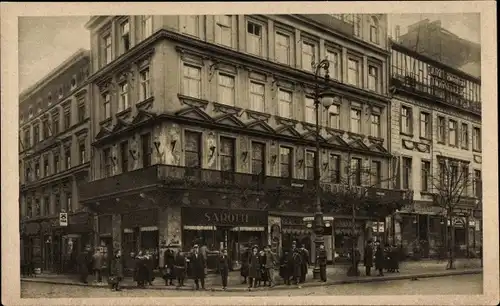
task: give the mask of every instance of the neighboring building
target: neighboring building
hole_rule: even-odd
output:
[[[77,267],[74,264],[75,256],[86,244],[91,243],[92,219],[79,203],[78,186],[88,180],[90,143],[89,132],[89,94],[87,84],[90,61],[89,50],[79,50],[37,83],[20,94],[19,107],[19,152],[20,198],[21,260],[32,260],[38,269],[56,271],[67,271]],[[60,226],[59,217],[61,212],[68,213],[68,226]]]
[[[396,188],[409,189],[414,191],[414,204],[403,208],[399,220],[394,228],[397,242],[403,245],[408,253],[412,252],[411,244],[417,240],[425,241],[423,250],[425,256],[433,256],[445,242],[445,219],[443,210],[433,204],[433,195],[436,191],[436,179],[440,173],[439,163],[444,160],[454,161],[461,171],[466,171],[473,180],[463,194],[463,203],[457,206],[457,213],[463,217],[454,217],[456,244],[463,249],[467,246],[477,248],[481,244],[480,225],[481,221],[473,211],[481,211],[481,164],[482,160],[481,145],[481,80],[422,55],[396,43],[392,45],[391,90],[393,94],[391,118],[392,152],[399,156],[399,166],[395,170],[399,177]]]
[[[81,188],[82,201],[98,214],[96,243],[125,250],[126,265],[130,265],[129,252],[139,249],[155,249],[164,244],[178,245],[187,250],[199,236],[213,250],[225,245],[236,260],[243,245],[252,240],[260,244],[273,243],[273,247],[288,246],[292,237],[312,248],[311,231],[302,218],[313,215],[313,185],[315,148],[314,109],[310,95],[315,85],[312,64],[327,57],[331,60],[330,73],[332,90],[338,93],[337,104],[321,114],[322,136],[321,162],[323,187],[331,194],[340,186],[348,164],[358,168],[373,167],[372,178],[359,171],[354,184],[383,188],[387,201],[400,201],[403,195],[387,189],[390,165],[389,140],[389,98],[387,90],[388,52],[385,15],[353,15],[348,18],[326,15],[196,15],[190,16],[93,16],[86,26],[91,31],[92,73],[92,140],[93,146],[92,181]],[[336,212],[335,204],[330,201],[324,204],[325,215],[337,218],[325,228],[325,240],[330,260],[334,250],[344,255],[349,246],[346,236],[351,231],[350,206]],[[358,244],[363,248],[366,227],[371,229],[370,217],[361,215],[356,223],[362,234]]]
[[[469,41],[458,36],[443,28],[440,19],[432,22],[426,19],[409,26],[408,27],[408,32],[395,38],[398,43],[410,49],[444,64],[460,70],[465,65],[469,63],[475,63],[476,68],[471,71],[464,71],[475,76],[480,77],[481,48],[480,44]]]

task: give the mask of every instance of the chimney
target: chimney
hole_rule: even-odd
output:
[[[398,42],[400,41],[400,26],[398,25],[396,25],[395,30],[395,41]]]

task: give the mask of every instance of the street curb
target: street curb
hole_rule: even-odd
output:
[[[469,269],[471,270],[453,271],[447,271],[431,273],[426,273],[407,275],[390,275],[382,277],[360,278],[322,282],[317,281],[301,284],[302,288],[327,286],[345,284],[365,283],[390,281],[399,280],[419,278],[446,277],[444,276],[464,275],[479,274],[483,273],[482,269]],[[21,282],[29,282],[66,285],[87,287],[106,288],[110,287],[106,285],[88,284],[69,282],[68,283],[59,281],[43,279],[33,279],[21,278]],[[278,285],[274,287],[262,287],[252,288],[252,291],[265,291],[291,289],[298,289],[298,287],[294,285],[287,286],[285,285]],[[146,288],[150,290],[189,291],[193,291],[192,286],[185,286],[181,288],[162,286],[154,286]],[[247,292],[249,292],[249,288],[228,288],[224,290],[221,288],[210,288],[205,291]],[[131,285],[125,285],[121,288],[130,289],[135,289],[138,287]]]

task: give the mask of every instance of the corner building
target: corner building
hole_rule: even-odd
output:
[[[442,162],[450,162],[458,169],[457,174],[465,171],[466,175],[458,176],[470,180],[461,195],[461,200],[455,208],[452,219],[455,233],[456,255],[465,256],[468,250],[476,250],[481,246],[482,176],[481,172],[482,160],[481,105],[481,80],[449,66],[443,64],[396,43],[392,43],[391,88],[393,92],[391,121],[392,149],[396,159],[395,168],[397,188],[414,191],[413,203],[405,206],[397,217],[392,233],[398,245],[402,245],[405,253],[411,255],[415,244],[420,242],[423,257],[435,257],[446,244],[446,239],[451,237],[451,223],[447,221],[442,207],[435,203],[433,195],[437,192],[436,179],[440,174]]]
[[[98,214],[95,243],[125,250],[124,254],[141,249],[157,249],[168,244],[189,250],[195,238],[201,238],[211,251],[226,247],[234,261],[238,261],[244,243],[272,244],[277,251],[290,245],[292,239],[298,239],[314,252],[312,232],[303,218],[313,216],[315,139],[315,116],[312,92],[315,84],[313,65],[326,57],[330,60],[330,84],[339,102],[321,114],[321,181],[326,192],[332,194],[339,190],[349,161],[358,169],[374,166],[374,177],[358,174],[355,184],[362,186],[374,185],[396,201],[402,197],[401,192],[388,190],[389,184],[385,178],[389,177],[388,124],[387,66],[389,57],[386,29],[386,15],[238,15],[193,16],[93,16],[87,25],[91,32],[92,66],[92,182],[82,187],[81,196],[86,205]],[[338,212],[325,200],[325,216],[334,219],[327,223],[325,241],[330,261],[335,253],[344,254],[350,245],[345,236],[350,230],[350,207]],[[361,249],[371,227],[370,217],[360,215],[356,222],[361,235],[358,243]]]
[[[93,242],[93,216],[80,203],[78,187],[89,179],[90,125],[88,78],[90,66],[90,55],[88,50],[79,50],[35,84],[21,93],[19,97],[19,141],[20,215],[21,263],[30,260],[39,271],[62,272],[76,272],[76,256],[85,246]],[[67,222],[60,223],[60,213],[67,213]]]

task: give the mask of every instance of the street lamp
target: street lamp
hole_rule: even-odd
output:
[[[315,82],[314,99],[316,122],[316,142],[315,165],[315,180],[316,200],[316,204],[314,218],[314,226],[316,254],[320,252],[319,246],[324,243],[323,233],[324,227],[324,223],[321,202],[320,171],[320,126],[319,111],[320,103],[326,110],[334,103],[335,95],[332,93],[327,91],[329,78],[329,63],[328,59],[323,59],[315,68]],[[313,278],[318,280],[320,273],[320,269],[316,259],[315,261],[315,266],[313,270]],[[324,69],[325,73],[324,79],[326,87],[320,86],[319,81],[321,69]]]

